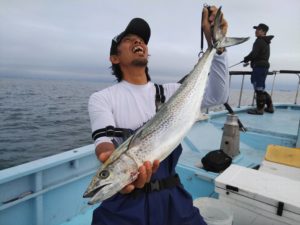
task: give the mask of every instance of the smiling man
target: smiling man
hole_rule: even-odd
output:
[[[167,101],[179,87],[180,83],[174,83],[159,85],[152,83],[148,70],[148,47],[151,31],[147,22],[140,18],[134,18],[122,33],[113,38],[110,51],[110,60],[112,64],[112,74],[116,76],[118,83],[112,86],[91,95],[89,102],[89,112],[94,141],[95,141],[97,158],[102,162],[106,161],[115,148],[145,123],[154,116],[160,105]],[[180,144],[164,161],[145,162],[139,169],[139,175],[136,181],[128,185],[119,193],[106,200],[94,211],[92,225],[165,225],[199,225],[206,224],[200,214],[198,209],[194,207],[192,198],[182,185],[179,177],[176,173],[175,168],[182,151]],[[204,97],[202,107],[222,104],[228,100],[228,80],[229,76],[226,53],[224,49],[219,49],[218,53],[214,56]],[[204,8],[203,15],[205,37],[211,37],[211,24],[217,11],[216,7],[210,7],[208,13],[208,8]],[[223,32],[226,33],[227,23],[223,17]],[[212,42],[211,38],[207,38],[208,46]]]

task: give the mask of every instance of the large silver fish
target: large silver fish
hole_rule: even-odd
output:
[[[96,173],[86,191],[83,197],[91,197],[89,204],[93,204],[104,200],[119,192],[122,188],[136,179],[138,175],[138,168],[146,161],[152,162],[157,159],[161,161],[165,159],[179,144],[195,122],[199,119],[201,105],[208,75],[213,57],[216,51],[216,48],[232,46],[248,40],[248,38],[227,38],[223,36],[220,30],[221,12],[220,7],[215,18],[213,33],[215,42],[213,47],[207,49],[183,83],[170,99],[164,104],[152,119],[148,121],[145,125],[116,149],[105,163],[100,168]]]

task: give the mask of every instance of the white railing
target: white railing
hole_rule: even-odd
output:
[[[299,93],[300,81],[300,71],[292,70],[280,70],[276,71],[273,71],[268,73],[268,76],[273,76],[271,91],[270,95],[272,96],[274,90],[276,78],[278,75],[287,74],[295,74],[298,78],[298,83],[295,98],[293,103],[296,104],[297,104],[298,95]],[[240,107],[241,105],[242,97],[244,89],[244,84],[245,76],[251,75],[251,71],[230,71],[230,85],[232,76],[242,76],[241,86],[240,87],[239,98],[237,107]],[[254,105],[254,103],[255,93],[253,93],[252,105]]]

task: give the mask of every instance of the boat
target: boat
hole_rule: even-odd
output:
[[[271,72],[275,80],[276,75],[289,73],[297,75],[299,80],[295,100],[291,103],[274,103],[275,114],[266,113],[262,116],[249,115],[245,112],[254,105],[241,105],[244,77],[251,73],[247,71],[230,71],[231,76],[242,75],[242,83],[238,102],[233,111],[247,132],[239,131],[238,152],[232,159],[231,165],[223,171],[219,172],[208,171],[204,169],[201,160],[208,153],[220,148],[227,120],[232,113],[225,110],[215,112],[208,110],[208,119],[196,122],[182,142],[183,152],[176,169],[185,188],[189,191],[196,203],[200,199],[213,199],[224,202],[224,207],[230,208],[233,223],[242,225],[253,224],[300,224],[300,168],[295,164],[273,158],[274,149],[298,159],[300,148],[300,105],[297,101],[300,83],[300,71],[293,71],[282,70]],[[99,163],[94,154],[94,145],[88,145],[79,148],[6,169],[0,171],[0,223],[4,225],[85,225],[90,224],[93,211],[98,205],[89,206],[88,199],[81,198],[92,177],[99,166]]]

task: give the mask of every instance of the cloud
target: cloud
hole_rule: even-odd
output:
[[[152,33],[149,45],[150,57],[150,70],[154,76],[180,76],[190,71],[197,60],[197,55],[200,50],[200,30],[201,12],[204,2],[171,0],[163,1],[156,0],[142,3],[136,0],[123,1],[119,0],[105,1],[90,0],[86,1],[80,0],[71,2],[66,0],[55,2],[48,0],[43,1],[29,0],[25,2],[20,0],[2,0],[0,12],[0,76],[11,74],[25,74],[39,76],[60,76],[66,76],[66,74],[80,76],[108,74],[110,65],[108,58],[111,38],[122,31],[133,17],[144,17],[151,26]],[[248,2],[235,0],[237,1],[211,1],[209,4],[222,5],[225,16],[229,23],[228,36],[250,36],[251,40],[242,45],[233,47],[228,49],[229,59],[230,64],[238,62],[251,50],[254,39],[255,41],[253,26],[261,22],[267,23],[270,27],[270,34],[275,35],[271,48],[271,64],[275,69],[285,65],[291,68],[298,69],[300,48],[300,15],[297,11],[300,7],[300,2],[296,0],[288,0],[283,4],[269,0],[265,1],[255,0]]]

